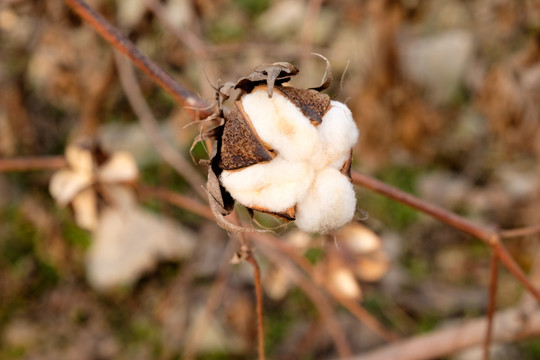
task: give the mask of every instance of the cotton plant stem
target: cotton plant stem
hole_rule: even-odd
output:
[[[508,238],[519,237],[535,235],[540,234],[540,225],[536,225],[538,226],[533,226],[521,228],[505,230],[500,231],[499,234],[501,238]]]
[[[190,50],[197,60],[200,69],[199,74],[200,83],[208,83],[209,79],[214,79],[218,78],[216,69],[208,61],[210,57],[206,44],[196,33],[196,32],[189,29],[181,29],[172,22],[166,8],[162,4],[159,0],[145,0],[147,6],[159,20],[161,24]]]
[[[490,347],[492,339],[493,327],[493,321],[496,305],[496,299],[498,280],[498,258],[495,252],[492,249],[491,253],[490,270],[489,291],[486,328],[485,333],[485,338],[483,346],[483,360],[489,360],[490,356]]]
[[[192,113],[196,118],[205,118],[211,115],[212,111],[206,102],[172,78],[171,76],[155,63],[142,53],[139,49],[104,18],[90,7],[82,0],[64,0],[67,5],[90,25],[107,41],[115,48],[129,58],[138,68],[144,72],[166,91],[188,111]]]
[[[429,215],[453,227],[481,240],[489,245],[495,233],[494,229],[482,226],[448,211],[440,207],[420,199],[382,182],[376,179],[352,170],[352,179],[353,183],[374,191],[386,196]]]
[[[300,68],[306,68],[307,61],[310,54],[312,52],[313,42],[315,35],[315,31],[312,30],[316,28],[319,17],[322,4],[323,0],[308,0],[307,5],[305,16],[302,27],[300,38],[301,49]]]
[[[264,255],[271,261],[286,271],[290,278],[311,300],[317,308],[327,327],[327,329],[338,351],[340,358],[346,358],[351,356],[351,350],[343,330],[334,316],[333,309],[325,296],[303,273],[286,258],[276,252],[273,248],[263,244],[259,244],[258,249]]]
[[[397,339],[398,336],[384,327],[377,319],[362,307],[357,301],[340,296],[330,288],[326,287],[331,296],[343,306],[361,322],[374,333],[387,342],[391,342]],[[286,244],[279,238],[266,234],[257,233],[252,235],[256,242],[261,242],[276,249],[285,255],[304,271],[309,276],[310,280],[314,271],[313,267],[309,261],[299,254],[297,250]]]
[[[184,178],[201,198],[207,200],[207,195],[204,190],[205,182],[201,174],[194,169],[193,164],[189,161],[171,145],[161,132],[159,125],[150,108],[146,102],[136,79],[134,71],[130,62],[122,57],[117,51],[114,54],[122,86],[130,104],[133,110],[136,114],[143,129],[152,144],[164,160],[180,175]]]
[[[263,292],[261,283],[261,279],[260,268],[256,260],[253,256],[252,250],[250,250],[247,257],[246,261],[250,263],[253,267],[255,288],[256,298],[257,327],[258,349],[258,360],[265,360],[264,332],[264,319],[263,296]]]
[[[353,183],[379,193],[434,217],[440,221],[453,227],[482,241],[493,248],[502,265],[506,267],[514,276],[535,298],[540,304],[540,293],[530,282],[500,241],[500,237],[494,229],[477,224],[440,207],[422,200],[371,177],[353,171],[351,175]]]
[[[212,221],[215,219],[209,207],[199,201],[189,197],[162,187],[153,187],[141,184],[137,184],[137,189],[141,195],[148,197],[152,197],[160,199],[180,208],[184,209]]]
[[[211,319],[218,307],[223,296],[227,284],[227,280],[231,271],[230,260],[234,252],[235,244],[233,241],[229,241],[222,257],[220,265],[215,279],[210,290],[203,312],[203,314],[194,325],[193,328],[194,329],[185,343],[184,351],[182,355],[182,359],[187,360],[193,360],[196,356],[197,351],[201,338]]]
[[[510,272],[531,294],[536,300],[536,301],[540,303],[540,293],[538,289],[531,283],[525,274],[517,264],[508,252],[504,246],[500,241],[493,244],[492,247],[496,254],[499,260]]]
[[[67,162],[64,156],[41,156],[39,157],[22,157],[0,158],[0,173],[9,172],[37,171],[50,170],[57,170],[67,166]]]

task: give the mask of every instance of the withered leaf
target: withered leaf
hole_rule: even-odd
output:
[[[326,62],[326,66],[325,73],[322,80],[321,85],[318,85],[320,86],[314,88],[310,88],[310,90],[314,90],[318,92],[322,91],[330,87],[331,84],[333,79],[331,71],[331,65],[328,59],[322,55],[317,53],[312,53],[312,55],[315,55],[321,57]]]
[[[240,101],[237,101],[233,110],[227,116],[227,121],[225,122],[221,140],[220,159],[219,165],[222,170],[233,170],[242,168],[259,163],[267,162],[271,160],[275,157],[275,153],[265,147],[248,119],[248,115],[246,114]]]
[[[299,71],[294,65],[286,62],[277,62],[277,63],[261,65],[255,68],[251,74],[238,80],[234,89],[240,89],[248,93],[252,91],[257,85],[266,84],[268,87],[268,96],[272,98],[274,85],[280,85],[289,81],[291,77],[296,75]]]

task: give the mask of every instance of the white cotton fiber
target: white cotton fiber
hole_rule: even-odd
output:
[[[350,110],[345,104],[335,101],[331,101],[331,107],[324,116],[322,122],[317,128],[319,139],[319,145],[313,160],[313,166],[317,169],[328,166],[340,168],[349,156],[351,148],[355,145],[358,139],[359,133]]]
[[[266,87],[260,87],[241,97],[242,106],[255,131],[262,141],[276,152],[276,158],[266,163],[261,163],[232,171],[223,171],[220,177],[221,184],[225,187],[236,201],[249,208],[278,213],[295,206],[297,227],[307,232],[327,232],[348,223],[354,215],[356,204],[355,192],[348,178],[340,172],[358,138],[358,130],[348,107],[340,102],[332,101],[320,124],[316,126],[304,115],[294,103],[277,91],[269,99]]]
[[[300,161],[310,159],[315,151],[318,141],[318,136],[316,128],[312,125],[308,118],[290,101],[287,98],[275,91],[270,99],[268,96],[267,88],[262,88],[242,97],[242,105],[259,137],[272,148],[282,157],[290,161]]]
[[[297,204],[296,211],[296,224],[302,230],[309,232],[319,232],[323,233],[348,223],[352,218],[354,214],[356,206],[356,199],[353,187],[348,178],[339,172],[339,170],[332,168],[327,168],[320,171],[316,176],[314,182],[308,192],[306,197]]]
[[[286,210],[293,206],[301,199],[305,196],[310,186],[313,181],[314,175],[313,169],[307,164],[302,162],[291,162],[276,156],[276,158],[267,163],[262,163],[250,166],[241,170],[231,171],[223,171],[220,177],[221,183],[238,202],[245,206],[263,208],[273,212],[281,212]]]

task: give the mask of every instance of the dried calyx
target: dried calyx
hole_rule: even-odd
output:
[[[257,67],[254,72],[234,83],[228,83],[217,89],[218,109],[212,117],[219,120],[219,125],[206,133],[200,138],[211,138],[217,142],[210,159],[209,178],[207,188],[212,208],[220,225],[229,230],[241,230],[226,221],[223,217],[231,212],[235,201],[250,209],[269,213],[288,220],[294,220],[300,229],[311,232],[325,232],[348,223],[354,215],[356,200],[350,177],[352,148],[358,139],[358,129],[347,106],[332,99],[321,91],[329,87],[331,80],[328,59],[327,70],[320,87],[308,89],[290,87],[285,85],[299,70],[291,64],[281,62]],[[241,91],[228,114],[224,112],[222,105],[233,88]]]

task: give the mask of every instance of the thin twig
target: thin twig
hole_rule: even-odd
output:
[[[336,291],[333,291],[331,287],[325,287],[332,297],[342,305],[361,322],[372,331],[387,342],[391,342],[399,338],[398,335],[388,330],[372,315],[367,311],[357,302],[351,299],[347,299],[338,295]],[[305,257],[300,256],[296,250],[290,246],[284,243],[279,239],[273,236],[266,234],[259,233],[252,235],[257,242],[261,242],[276,249],[284,254],[303,270],[312,280],[314,271],[313,267]]]
[[[370,189],[427,214],[435,218],[484,242],[492,247],[500,261],[529,292],[540,302],[540,293],[531,283],[526,276],[500,242],[500,238],[494,229],[477,224],[460,216],[440,207],[420,199],[375,179],[357,172],[353,170],[352,175],[353,183]]]
[[[212,316],[217,309],[227,284],[227,280],[231,269],[230,260],[234,252],[234,242],[229,241],[224,251],[218,271],[209,293],[203,312],[203,314],[194,325],[193,328],[194,329],[185,343],[184,353],[183,351],[182,359],[187,360],[191,360],[195,358],[200,340]]]
[[[340,325],[337,321],[334,316],[333,310],[328,300],[312,282],[295,266],[291,263],[289,259],[285,258],[271,247],[261,243],[257,249],[269,259],[285,270],[288,274],[290,279],[310,298],[319,311],[327,327],[328,332],[332,338],[334,343],[341,358],[345,358],[351,356],[351,351],[344,332]]]
[[[502,243],[499,241],[491,245],[501,263],[509,270],[512,274],[531,294],[536,300],[536,301],[540,303],[540,293],[530,281],[509,253]]]
[[[189,161],[176,150],[161,133],[159,126],[150,108],[146,102],[136,79],[131,63],[127,60],[121,57],[119,53],[115,52],[114,54],[122,86],[132,108],[136,114],[145,133],[162,158],[180,175],[185,179],[202,199],[206,199],[207,195],[204,189],[205,182],[202,176],[193,167],[191,162]]]
[[[141,195],[148,197],[154,197],[160,199],[178,207],[199,215],[212,221],[216,220],[215,219],[209,207],[206,205],[194,199],[172,191],[166,188],[154,187],[150,187],[142,184],[138,184],[137,189]]]
[[[533,235],[538,234],[540,233],[540,225],[535,226],[527,227],[515,229],[505,230],[500,231],[499,234],[501,238],[507,238],[520,237]]]
[[[496,298],[498,279],[498,258],[494,250],[491,251],[490,272],[490,276],[489,295],[487,313],[487,320],[485,336],[485,340],[483,346],[483,360],[489,360],[490,356],[490,347],[492,339],[493,327],[493,321],[496,305]]]
[[[323,0],[309,0],[306,5],[307,7],[305,16],[301,32],[300,40],[301,46],[302,51],[300,60],[301,68],[305,68],[308,56],[312,53],[312,47],[315,34],[314,30],[316,27],[320,12]]]
[[[67,162],[64,156],[42,156],[38,157],[22,157],[4,158],[0,158],[0,173],[5,172],[39,171],[44,170],[57,170],[67,166]]]
[[[402,191],[373,178],[352,170],[352,177],[353,183],[377,192],[404,204],[427,214],[447,224],[483,241],[489,245],[495,233],[493,229],[482,226],[448,211],[440,207],[427,202]]]
[[[181,29],[172,22],[166,8],[165,8],[159,0],[146,0],[146,4],[147,6],[159,20],[161,24],[190,50],[197,60],[197,64],[199,67],[199,78],[201,84],[208,81],[208,79],[217,79],[215,68],[210,66],[208,61],[210,57],[205,43],[195,32],[188,29]],[[190,20],[194,21],[194,17]]]
[[[258,354],[259,360],[265,360],[264,333],[264,321],[263,298],[263,294],[261,282],[261,278],[260,269],[258,264],[253,255],[251,250],[249,250],[248,255],[246,261],[250,263],[253,267],[255,288],[256,298],[257,306],[256,304],[257,320],[258,349]]]
[[[195,94],[180,84],[154,62],[147,57],[129,40],[99,14],[92,9],[83,0],[64,0],[72,9],[76,13],[95,29],[99,34],[115,48],[132,60],[137,67],[144,72],[181,104],[183,105],[186,110],[194,114],[195,118],[207,118],[212,112],[208,104]]]

